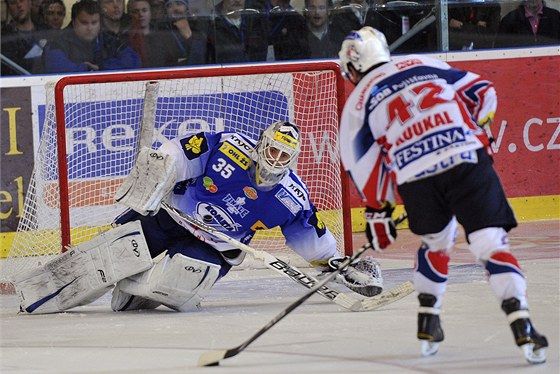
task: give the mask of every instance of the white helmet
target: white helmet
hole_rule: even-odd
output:
[[[300,152],[300,134],[296,125],[287,121],[277,121],[268,127],[260,136],[254,150],[256,163],[250,171],[258,187],[269,188],[276,186],[296,162]]]
[[[356,31],[352,31],[345,39],[342,44],[339,54],[342,69],[346,77],[350,76],[348,65],[351,63],[354,69],[361,73],[365,73],[374,66],[380,63],[390,61],[390,51],[384,34],[376,29],[367,26]]]

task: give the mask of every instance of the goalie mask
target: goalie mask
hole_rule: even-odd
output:
[[[255,182],[257,187],[266,188],[271,188],[275,186],[285,177],[296,162],[300,152],[300,134],[296,125],[287,121],[277,121],[268,127],[260,136],[254,150],[254,156],[255,162],[252,166],[250,172]]]
[[[383,33],[371,27],[368,26],[356,31],[352,31],[345,39],[342,44],[339,54],[340,64],[344,74],[347,79],[351,77],[349,69],[350,64],[358,72],[362,74],[366,73],[373,67],[381,63],[390,61],[390,51],[385,37]]]

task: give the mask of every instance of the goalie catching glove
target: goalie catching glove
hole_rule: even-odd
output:
[[[396,240],[397,236],[396,225],[392,218],[392,214],[395,208],[391,203],[385,202],[381,209],[375,209],[367,206],[365,211],[366,227],[366,235],[373,249],[379,252],[384,249]]]
[[[356,259],[337,275],[336,281],[342,284],[351,290],[366,297],[374,296],[382,292],[383,288],[383,279],[379,262],[369,256],[362,259]],[[328,260],[328,269],[324,271],[320,275],[326,275],[330,272],[337,270],[339,267],[349,256],[344,257],[333,257]]]
[[[138,154],[137,160],[130,173],[123,183],[117,191],[114,197],[114,200],[125,205],[145,216],[149,214],[153,215],[157,213],[160,207],[161,202],[171,191],[175,185],[176,177],[176,162],[173,156],[165,154],[160,151],[145,147],[143,147]]]

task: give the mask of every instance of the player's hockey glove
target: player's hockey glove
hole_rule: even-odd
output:
[[[336,281],[344,285],[348,288],[355,292],[368,297],[374,296],[382,292],[383,288],[383,279],[379,262],[374,259],[370,255],[362,259],[356,259],[345,269],[340,272],[336,277]],[[342,262],[348,258],[348,256],[344,257],[333,257],[328,260],[328,269],[323,272],[325,274],[337,270]]]
[[[366,227],[366,235],[374,250],[379,252],[384,249],[396,240],[397,234],[396,226],[392,216],[395,206],[386,201],[381,209],[375,209],[367,206],[365,211]]]
[[[492,125],[495,114],[494,112],[490,112],[484,117],[478,121],[478,126],[484,129],[486,129],[490,127]]]
[[[491,112],[486,115],[486,116],[479,120],[478,121],[477,123],[480,128],[484,130],[488,138],[489,144],[490,144],[494,143],[495,139],[494,139],[490,130],[490,128],[493,122],[495,112]]]

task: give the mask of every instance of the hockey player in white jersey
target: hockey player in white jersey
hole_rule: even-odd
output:
[[[356,85],[344,107],[340,131],[340,147],[343,164],[366,203],[367,236],[374,247],[380,250],[394,242],[397,235],[391,215],[396,201],[395,189],[403,200],[411,231],[421,237],[422,244],[417,253],[414,281],[419,301],[417,338],[421,340],[423,355],[434,355],[444,338],[439,316],[448,278],[448,264],[458,229],[458,222],[463,227],[472,253],[488,272],[490,287],[500,302],[512,330],[516,344],[521,347],[527,360],[532,363],[544,362],[547,339],[536,331],[530,320],[526,295],[526,281],[517,261],[509,249],[507,232],[518,225],[492,164],[486,127],[492,123],[497,104],[496,93],[491,82],[471,72],[457,70],[441,61],[416,54],[392,59],[385,37],[381,32],[368,26],[349,34],[343,43],[339,55],[341,66],[347,78]]]
[[[22,274],[15,283],[21,302],[21,310],[31,313],[57,312],[90,302],[101,296],[112,283],[116,283],[111,304],[113,311],[155,308],[162,304],[175,310],[184,311],[195,309],[217,281],[228,273],[232,266],[239,265],[245,256],[244,252],[159,207],[164,199],[174,208],[248,245],[256,231],[280,226],[287,245],[319,270],[332,271],[340,261],[335,239],[320,218],[304,183],[292,169],[300,152],[300,133],[296,125],[286,121],[277,121],[269,126],[256,141],[236,133],[226,132],[213,134],[206,132],[186,135],[166,142],[157,150],[144,148],[139,152],[135,166],[115,195],[116,200],[131,208],[116,218],[108,238],[95,238],[87,249],[82,244],[73,249],[73,257],[66,254],[29,274]],[[354,291],[368,297],[381,292],[383,280],[378,262],[369,256],[356,262],[342,272],[339,281]],[[128,247],[116,243],[116,239],[134,241],[128,258],[136,259],[135,254],[140,253],[144,261],[122,261],[114,259]],[[95,256],[97,263],[104,263],[102,272],[113,275],[100,281],[95,265],[87,266],[92,257],[91,247],[102,254]],[[138,265],[127,267],[125,272],[111,270],[125,266],[130,262]],[[84,267],[80,271],[74,265]]]

